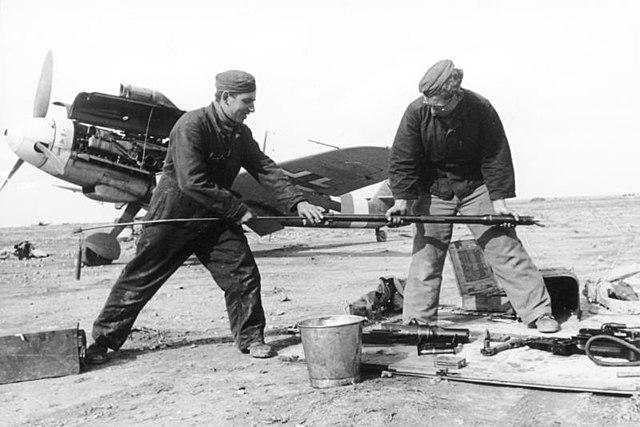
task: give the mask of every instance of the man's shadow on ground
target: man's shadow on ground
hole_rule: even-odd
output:
[[[121,350],[108,352],[108,362],[101,365],[91,365],[87,366],[83,364],[83,372],[88,370],[95,371],[105,368],[123,365],[134,361],[140,355],[172,350],[187,347],[212,345],[227,344],[234,344],[233,336],[229,335],[227,336],[198,338],[190,339],[181,339],[177,341],[166,341],[162,343],[138,348],[129,348]],[[268,341],[269,345],[279,352],[288,347],[294,346],[301,343],[300,335],[292,332],[290,328],[276,328],[265,331],[265,337],[280,337]]]

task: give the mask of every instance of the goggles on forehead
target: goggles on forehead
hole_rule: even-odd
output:
[[[438,108],[443,108],[453,101],[454,97],[454,93],[447,93],[445,94],[440,94],[428,97],[423,93],[423,103],[431,107]]]

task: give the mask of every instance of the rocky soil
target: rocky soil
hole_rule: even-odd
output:
[[[287,334],[287,329],[304,319],[344,313],[346,305],[377,286],[380,275],[406,275],[411,249],[410,228],[390,229],[387,243],[376,243],[372,230],[289,229],[264,238],[248,234],[263,277],[263,299],[268,321],[268,338],[280,352],[280,357],[260,361],[239,353],[230,338],[222,293],[195,259],[188,261],[165,285],[141,313],[136,328],[122,350],[112,354],[110,362],[75,375],[0,385],[0,426],[110,426],[125,425],[148,426],[274,426],[379,426],[431,425],[462,426],[586,426],[638,425],[640,421],[640,398],[469,384],[438,379],[401,376],[383,377],[377,372],[365,372],[363,381],[355,385],[323,389],[312,389],[304,360],[282,356],[301,342],[297,335]],[[92,323],[116,277],[135,249],[133,241],[123,243],[122,257],[113,265],[83,269],[80,281],[75,279],[74,266],[79,237],[71,232],[78,224],[64,224],[0,229],[0,249],[27,240],[49,257],[20,260],[12,256],[0,261],[0,336],[80,326],[89,336]],[[594,199],[539,199],[511,203],[521,214],[539,217],[547,227],[519,227],[520,237],[539,267],[566,267],[574,270],[581,282],[603,276],[614,267],[640,262],[640,196]],[[442,303],[458,307],[461,302],[450,262],[446,267]],[[465,237],[466,229],[457,225],[454,237]]]

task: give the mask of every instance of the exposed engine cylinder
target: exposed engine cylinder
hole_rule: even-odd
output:
[[[125,154],[134,148],[134,145],[130,142],[125,140],[119,139],[115,133],[93,127],[91,128],[95,133],[88,138],[87,145],[90,148],[113,154],[120,155]]]
[[[128,170],[134,169],[143,174],[158,172],[161,168],[166,154],[166,146],[155,140],[142,140],[133,135],[127,135],[119,131],[100,128],[76,122],[76,137],[74,143],[74,149],[79,155],[87,154],[94,159],[104,159],[117,166],[121,166]]]

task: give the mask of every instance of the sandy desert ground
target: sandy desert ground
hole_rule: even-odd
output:
[[[270,425],[315,426],[390,425],[531,426],[638,425],[640,421],[640,397],[620,397],[588,393],[564,392],[470,384],[435,379],[400,376],[385,378],[371,372],[357,385],[322,389],[310,388],[306,364],[279,357],[260,361],[239,353],[231,341],[222,295],[204,268],[191,259],[170,279],[140,315],[134,332],[121,351],[113,354],[110,362],[75,375],[0,385],[0,425],[48,426],[121,425],[160,426],[259,426]],[[372,230],[289,229],[264,238],[248,234],[263,276],[263,299],[268,321],[268,338],[282,354],[300,343],[299,337],[287,334],[286,329],[304,319],[343,313],[347,303],[374,289],[382,275],[405,276],[410,254],[410,228],[390,229],[387,243],[376,243]],[[123,255],[113,266],[83,268],[81,280],[75,280],[74,265],[79,237],[71,232],[78,224],[63,224],[0,229],[0,249],[27,240],[49,257],[25,260],[11,258],[0,261],[0,336],[79,326],[90,334],[91,325],[117,275],[134,251],[134,242],[123,243]],[[582,283],[605,276],[612,268],[640,262],[640,195],[605,198],[537,199],[511,203],[522,214],[538,217],[547,227],[519,227],[520,237],[539,267],[565,267],[573,270]],[[450,262],[446,267],[442,302],[452,306],[461,304]],[[455,226],[455,238],[465,237],[465,227]]]

